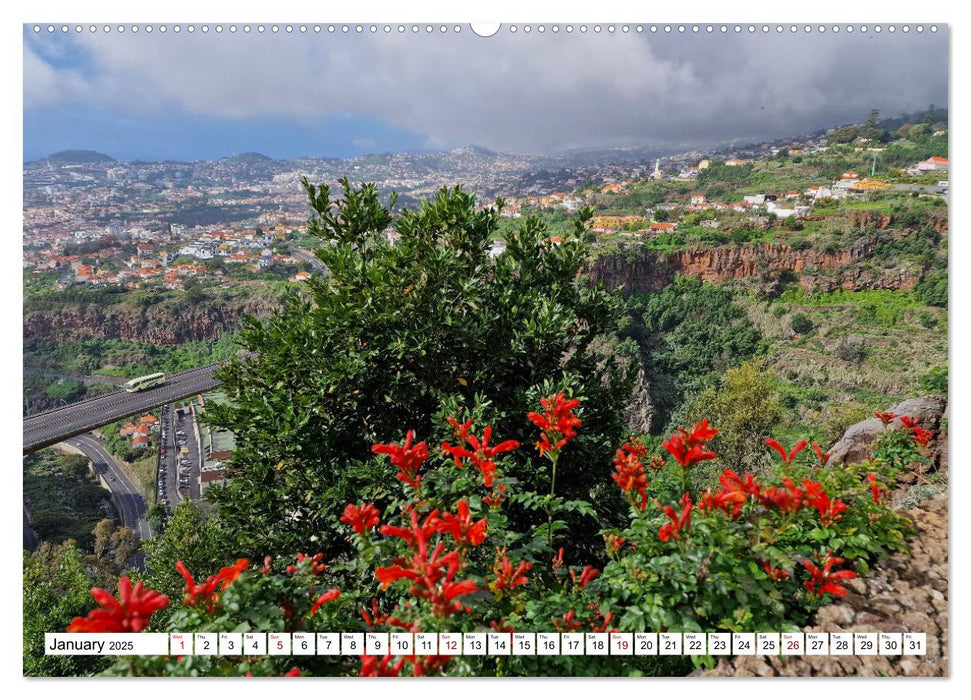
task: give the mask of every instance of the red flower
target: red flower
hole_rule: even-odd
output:
[[[467,502],[463,499],[458,502],[457,510],[458,514],[443,513],[437,520],[435,525],[438,533],[451,534],[457,544],[461,546],[467,545],[476,546],[482,543],[487,536],[486,530],[488,522],[486,518],[473,522]]]
[[[803,565],[811,575],[811,579],[803,582],[804,586],[812,596],[821,596],[828,593],[838,596],[845,596],[848,592],[844,587],[835,582],[846,579],[852,579],[856,577],[855,571],[846,570],[831,572],[833,566],[843,563],[844,559],[837,557],[832,557],[830,553],[827,557],[822,570],[808,559],[803,561]]]
[[[604,536],[606,548],[608,552],[613,553],[619,551],[622,547],[626,540],[626,539],[618,535],[611,533]]]
[[[429,602],[435,615],[441,617],[460,611],[464,608],[456,598],[478,590],[476,584],[470,580],[459,582],[454,580],[461,564],[458,551],[445,552],[445,545],[440,541],[429,555],[428,548],[428,538],[437,532],[437,511],[432,511],[421,525],[414,511],[410,511],[411,529],[383,525],[380,533],[404,538],[412,551],[411,558],[397,557],[392,562],[393,566],[376,569],[375,574],[383,589],[401,578],[412,581],[411,594]]]
[[[755,480],[753,475],[748,473],[745,475],[744,479],[730,469],[725,469],[719,478],[719,482],[727,489],[738,491],[748,496],[757,497],[761,494],[761,487]]]
[[[871,490],[874,504],[879,504],[879,496],[881,492],[885,492],[887,489],[879,483],[875,474],[871,472],[867,474],[866,479],[871,484],[867,487]]]
[[[897,415],[889,411],[883,412],[874,412],[875,417],[876,417],[882,422],[884,426],[888,425],[891,421],[898,417]]]
[[[679,516],[671,505],[665,505],[662,510],[671,521],[671,524],[662,525],[659,531],[659,539],[663,542],[667,542],[671,539],[680,539],[680,535],[690,527],[690,521],[691,511],[693,507],[689,493],[685,493],[682,498],[682,512]]]
[[[832,455],[832,450],[824,453],[819,445],[815,442],[812,443],[812,448],[816,454],[819,461],[821,467],[825,467],[830,459]]]
[[[838,499],[831,501],[823,488],[823,486],[817,482],[806,480],[802,482],[806,492],[806,499],[818,512],[823,526],[827,526],[841,519],[841,514],[849,508],[842,500]]]
[[[932,432],[919,427],[914,427],[912,430],[912,434],[913,438],[918,445],[924,447],[934,434]]]
[[[702,496],[697,505],[700,510],[707,512],[717,509],[734,518],[738,516],[747,499],[746,495],[740,491],[728,489],[721,489],[717,493],[713,494],[709,491]]]
[[[401,659],[393,666],[389,665],[392,657],[388,654],[379,660],[377,656],[370,656],[364,655],[360,657],[362,664],[360,673],[360,677],[398,677],[404,665],[405,660]]]
[[[796,444],[791,451],[787,453],[785,449],[775,440],[771,438],[768,438],[765,443],[780,453],[784,464],[791,464],[796,455],[807,446],[807,442],[803,440],[796,443]]]
[[[456,428],[456,436],[462,443],[454,446],[447,442],[442,443],[442,449],[452,455],[457,467],[464,467],[467,460],[480,470],[483,476],[485,487],[492,488],[493,479],[497,468],[494,459],[496,455],[514,450],[520,446],[516,440],[507,440],[490,448],[488,443],[491,437],[491,426],[486,426],[481,440],[470,432],[471,420],[461,425],[453,418],[449,418],[449,422]],[[466,444],[472,449],[467,449]]]
[[[769,508],[773,506],[778,507],[784,515],[794,513],[802,506],[805,494],[801,488],[796,487],[795,483],[790,478],[783,478],[783,488],[773,486],[765,490],[763,494],[759,497],[760,502],[765,508]]]
[[[559,619],[554,618],[552,621],[553,626],[558,632],[565,633],[571,632],[581,627],[582,623],[575,619],[576,612],[571,609]]]
[[[541,456],[548,452],[555,452],[562,448],[569,440],[576,437],[575,428],[581,425],[581,421],[573,414],[573,410],[580,405],[580,401],[576,399],[568,400],[562,391],[552,396],[541,398],[540,402],[544,409],[544,413],[530,412],[527,417],[541,430],[540,440],[536,444]]]
[[[699,462],[716,458],[717,454],[706,450],[706,442],[718,434],[717,430],[709,426],[707,419],[695,424],[690,434],[683,426],[666,441],[662,442],[662,447],[671,454],[680,466],[685,469]]]
[[[569,572],[575,586],[578,586],[580,590],[584,589],[588,583],[600,575],[601,571],[590,565],[586,565],[580,574],[579,578],[577,577],[576,572],[573,571]]]
[[[785,579],[789,577],[789,573],[781,569],[773,568],[770,565],[767,561],[760,559],[762,566],[771,580],[777,581]]]
[[[718,479],[723,488],[714,494],[707,492],[698,503],[698,507],[705,512],[716,508],[721,510],[732,517],[737,517],[741,512],[743,506],[750,496],[758,499],[761,495],[761,487],[751,474],[746,474],[744,479],[732,470],[726,469]]]
[[[388,454],[392,465],[398,467],[399,472],[396,476],[399,480],[412,486],[416,491],[420,489],[421,477],[417,475],[419,467],[429,458],[429,454],[426,443],[422,442],[412,445],[415,435],[415,431],[409,430],[404,445],[390,444],[376,444],[372,446],[372,452],[376,454]]]
[[[559,569],[563,568],[564,564],[564,548],[560,547],[556,555],[552,558],[551,563],[551,567],[554,573]]]
[[[245,558],[239,558],[233,566],[222,568],[217,575],[217,579],[220,583],[220,588],[224,590],[230,586],[249,566],[249,560]]]
[[[918,422],[910,416],[899,416],[900,423],[906,430],[911,431],[917,427],[918,427]]]
[[[638,441],[632,441],[619,448],[613,461],[617,472],[611,476],[627,496],[632,505],[644,512],[647,502],[646,489],[649,485],[645,468],[640,460],[648,451]],[[635,493],[641,497],[639,506],[634,497]]]
[[[498,622],[491,620],[489,624],[491,629],[496,632],[503,633],[515,633],[517,630],[503,618]]]
[[[310,611],[310,615],[313,616],[321,606],[338,598],[341,594],[340,590],[335,588],[328,591],[318,597],[314,603]]]
[[[166,607],[169,601],[168,597],[155,591],[145,588],[141,581],[132,588],[130,577],[126,576],[119,580],[118,600],[102,589],[96,587],[91,589],[92,595],[101,607],[91,611],[85,618],[75,617],[66,630],[70,632],[113,633],[139,632],[148,626],[150,617],[153,613]]]
[[[373,504],[367,503],[358,506],[349,503],[345,508],[340,521],[350,525],[357,534],[362,536],[367,532],[380,523],[380,512]]]
[[[230,585],[247,569],[249,564],[248,559],[238,559],[235,565],[222,568],[219,573],[208,577],[205,583],[197,584],[189,571],[181,561],[176,562],[176,568],[186,581],[184,605],[193,606],[199,603],[204,603],[209,614],[213,613],[215,605],[218,599],[218,590],[225,590]]]
[[[378,602],[376,598],[372,598],[372,608],[370,614],[364,607],[360,611],[360,615],[369,627],[374,628],[383,624],[389,619],[390,615],[386,614],[382,615],[379,611]]]
[[[597,614],[602,620],[602,624],[598,626],[592,624],[592,631],[601,633],[606,632],[613,617],[613,613],[609,612],[605,615],[600,611],[598,607],[594,606]]]
[[[408,511],[412,526],[407,528],[389,525],[382,525],[379,531],[382,535],[399,537],[405,540],[411,548],[415,549],[420,541],[422,546],[434,534],[438,532],[438,511],[434,510],[426,516],[424,522],[419,525],[417,515],[414,511]]]
[[[483,497],[482,500],[486,505],[492,509],[497,510],[504,501],[505,499],[504,491],[506,490],[504,484],[503,486],[500,482],[489,495]]]
[[[528,584],[528,579],[525,575],[532,567],[531,563],[522,560],[515,569],[509,559],[505,548],[497,548],[496,557],[493,568],[495,579],[489,586],[493,591],[506,590],[512,590],[519,586]]]
[[[323,553],[316,553],[312,558],[300,552],[296,554],[297,565],[291,565],[286,567],[286,572],[292,575],[298,572],[300,566],[305,560],[310,562],[309,566],[312,573],[316,576],[322,573],[326,567],[322,562],[323,557]]]
[[[296,667],[292,667],[285,675],[284,677],[297,677],[301,676],[300,670]]]

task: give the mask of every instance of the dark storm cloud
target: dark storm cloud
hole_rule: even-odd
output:
[[[781,136],[862,119],[873,106],[889,116],[947,102],[947,33],[805,34],[710,34],[509,34],[482,39],[466,31],[459,35],[257,35],[145,34],[29,37],[25,44],[25,111],[75,105],[134,116],[167,112],[241,120],[285,116],[310,123],[332,117],[366,117],[379,119],[390,127],[424,135],[430,148],[474,143],[505,151],[536,152],[595,146],[629,146],[655,142],[708,142],[734,138]]]

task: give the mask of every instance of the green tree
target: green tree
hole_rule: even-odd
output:
[[[220,528],[214,518],[209,517],[197,506],[190,501],[183,501],[174,508],[171,516],[167,519],[165,531],[144,542],[143,548],[149,560],[149,570],[146,577],[146,585],[169,596],[172,601],[182,599],[185,581],[176,569],[176,562],[182,561],[192,573],[203,580],[209,575],[217,573],[221,567],[227,564],[227,551],[234,551],[224,538],[226,528]],[[157,613],[161,619],[168,615],[168,610]]]
[[[99,521],[95,526],[93,531],[94,539],[93,551],[96,558],[100,559],[104,558],[107,553],[111,543],[111,538],[114,532],[114,526],[111,520],[106,518]]]
[[[128,527],[120,526],[111,535],[110,541],[114,555],[114,564],[118,567],[124,567],[129,558],[138,551],[140,543],[137,534]]]
[[[861,133],[862,136],[872,142],[879,143],[889,140],[889,134],[879,126],[880,122],[880,109],[872,109]]]
[[[783,418],[783,410],[774,386],[775,374],[768,370],[758,361],[751,361],[726,371],[717,386],[711,387],[701,392],[694,401],[689,413],[694,422],[705,418],[720,431],[711,446],[718,454],[719,468],[726,467],[740,472],[744,470],[755,471],[763,469],[768,463],[765,441]]]
[[[305,184],[312,212],[307,232],[322,241],[315,253],[331,272],[288,294],[278,314],[265,322],[247,321],[238,342],[249,353],[218,372],[230,401],[212,410],[212,423],[237,435],[228,486],[209,490],[225,521],[233,524],[240,552],[252,555],[346,546],[334,518],[347,502],[364,497],[382,500],[394,477],[385,465],[369,464],[372,443],[401,442],[409,429],[431,444],[450,438],[433,419],[443,406],[470,407],[477,395],[488,404],[495,434],[531,445],[537,437],[521,419],[552,388],[568,388],[584,401],[583,421],[593,439],[581,440],[559,467],[556,491],[566,497],[588,496],[593,472],[600,473],[624,431],[623,411],[633,385],[633,362],[622,362],[602,340],[613,336],[621,300],[579,275],[590,250],[583,236],[591,213],[585,210],[558,244],[551,243],[541,219],[527,215],[505,234],[506,252],[494,260],[489,255],[490,241],[499,228],[499,209],[477,211],[475,197],[459,188],[443,188],[434,199],[392,217],[372,183],[353,189],[345,179],[339,199],[332,199],[330,187]],[[523,461],[510,470],[531,490],[546,491],[549,474],[528,469]],[[391,246],[385,231],[393,223],[399,239]]]
[[[25,676],[79,676],[90,675],[107,667],[110,659],[93,656],[47,656],[44,651],[44,635],[48,632],[64,632],[75,616],[84,616],[96,605],[90,591],[93,586],[111,587],[115,582],[102,581],[91,576],[83,554],[72,539],[56,546],[44,542],[35,553],[23,552],[23,672]]]
[[[791,317],[790,324],[793,332],[800,335],[804,335],[813,330],[814,326],[813,322],[806,314],[800,313],[796,313]]]
[[[847,126],[836,130],[827,136],[829,144],[838,144],[851,143],[861,136],[859,127],[855,126]]]
[[[163,534],[166,528],[169,516],[168,511],[165,505],[161,503],[154,503],[148,510],[146,517],[153,533],[157,536]]]

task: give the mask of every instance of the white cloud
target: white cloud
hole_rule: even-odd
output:
[[[889,114],[947,100],[947,36],[683,36],[507,34],[481,40],[467,32],[460,35],[201,35],[184,34],[44,36],[25,42],[25,108],[34,109],[65,103],[86,104],[127,114],[172,110],[197,115],[236,119],[287,116],[310,122],[330,117],[371,116],[394,127],[425,135],[431,147],[476,143],[500,150],[541,151],[585,146],[634,145],[652,141],[707,140],[752,134],[785,134],[860,118],[874,105]],[[74,42],[84,67],[55,68],[45,57],[54,52],[31,46],[43,42]]]

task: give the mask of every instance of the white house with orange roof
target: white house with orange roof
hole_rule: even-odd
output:
[[[917,164],[916,169],[921,172],[947,171],[949,167],[949,162],[947,158],[936,156],[931,156],[931,157]]]

